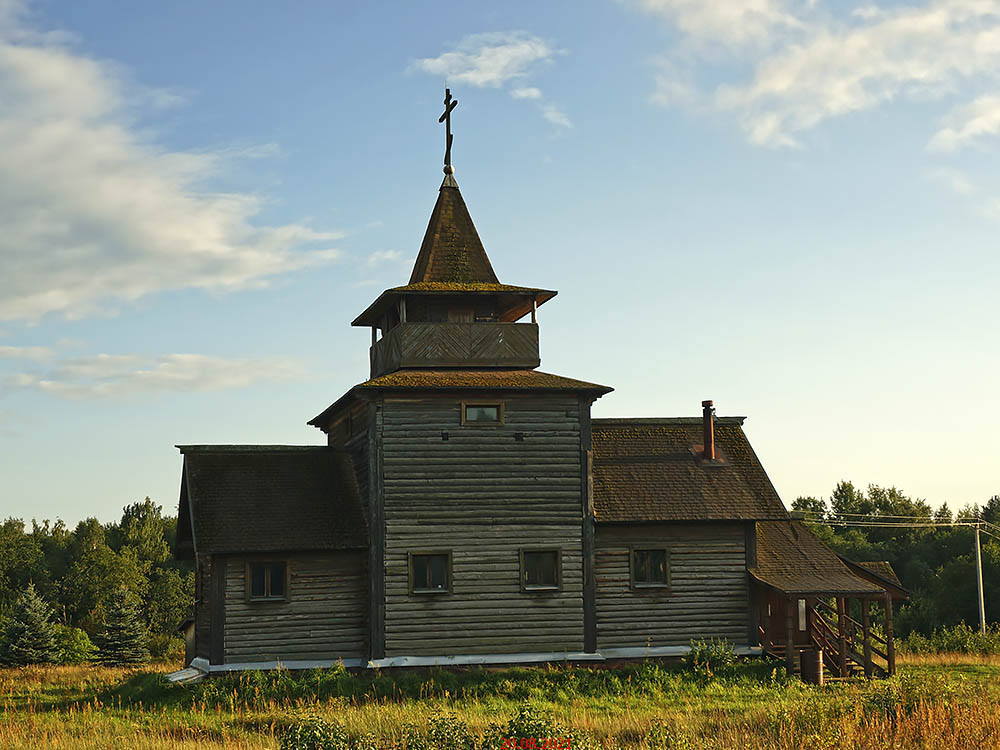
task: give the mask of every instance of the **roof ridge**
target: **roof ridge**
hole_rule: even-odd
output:
[[[294,452],[323,451],[336,452],[336,450],[326,445],[277,445],[265,444],[261,445],[247,444],[194,444],[192,445],[174,445],[182,454],[187,453],[239,453],[262,452]]]

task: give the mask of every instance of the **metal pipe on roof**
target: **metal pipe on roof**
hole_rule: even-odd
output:
[[[703,414],[703,458],[706,460],[716,460],[714,436],[714,409],[712,400],[702,400]]]

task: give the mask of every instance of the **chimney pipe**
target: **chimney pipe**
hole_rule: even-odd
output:
[[[714,409],[712,400],[702,400],[703,414],[703,459],[714,461],[716,458],[714,436]]]

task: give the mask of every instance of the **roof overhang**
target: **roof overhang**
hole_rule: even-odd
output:
[[[752,569],[748,569],[749,575],[757,582],[781,594],[792,597],[841,596],[872,597],[879,593],[874,590],[876,586],[865,586],[865,581],[859,580],[859,585],[855,587],[849,586],[833,586],[819,582],[814,585],[799,586],[790,586],[771,580]]]
[[[558,294],[553,290],[486,283],[421,282],[386,290],[363,312],[350,324],[354,326],[379,326],[386,311],[397,303],[400,298],[412,296],[457,296],[474,298],[487,296],[497,298],[500,304],[499,317],[500,322],[514,322],[531,312],[532,305],[540,306]]]

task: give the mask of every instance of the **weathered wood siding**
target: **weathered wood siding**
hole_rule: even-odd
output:
[[[210,655],[211,621],[210,587],[211,579],[211,559],[209,555],[199,554],[196,558],[195,603],[194,609],[195,623],[195,656],[208,659]]]
[[[582,513],[579,402],[576,395],[477,395],[384,400],[379,424],[382,459],[385,542],[385,656],[581,651],[583,647],[583,597],[581,539]],[[408,551],[450,551],[452,555],[452,593],[437,595],[409,594]],[[559,592],[521,592],[519,550],[523,548],[560,548],[562,587]],[[461,426],[460,405],[463,398],[480,402],[503,401],[505,413],[502,426]]]
[[[599,648],[687,645],[692,638],[724,637],[736,644],[746,644],[750,614],[747,589],[744,524],[656,524],[629,526],[598,526],[596,540],[597,628]],[[671,585],[669,590],[630,590],[629,548],[647,545],[651,547],[664,546],[669,549]]]
[[[289,599],[281,602],[247,602],[246,597],[246,564],[248,560],[268,559],[268,556],[229,556],[227,563],[225,635],[225,663],[285,660],[355,658],[367,656],[367,608],[366,551],[292,554],[275,558],[287,560],[290,570]]]

